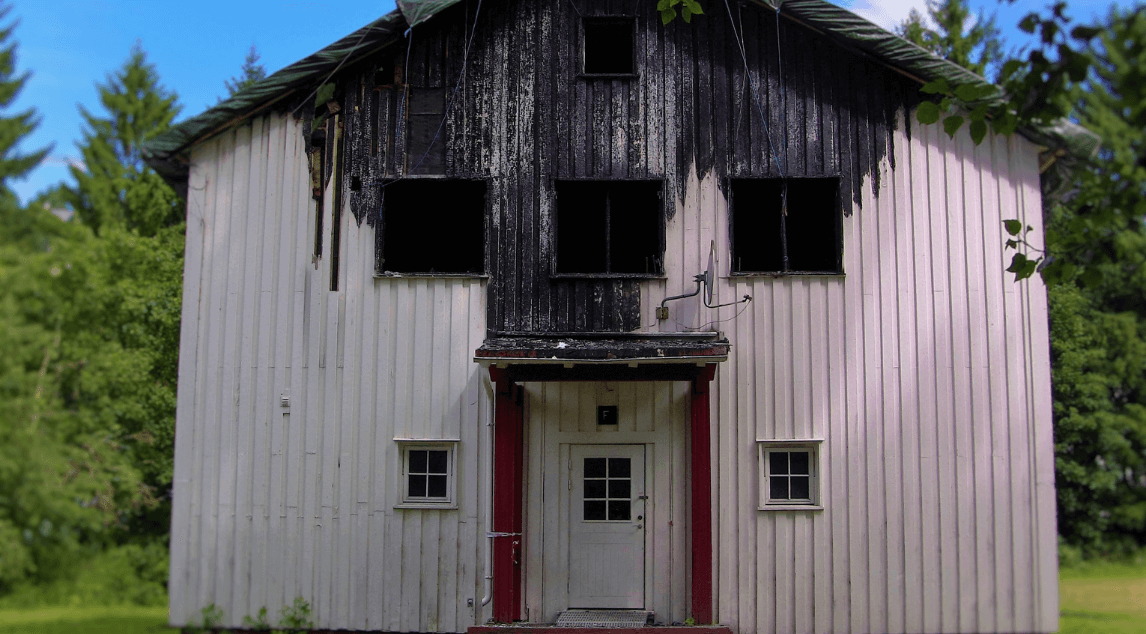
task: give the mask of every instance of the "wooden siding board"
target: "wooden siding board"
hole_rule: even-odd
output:
[[[900,442],[900,478],[902,489],[902,541],[889,538],[891,544],[902,543],[902,559],[900,567],[902,594],[903,631],[923,632],[923,600],[922,583],[925,573],[921,564],[924,550],[920,464],[921,404],[919,396],[922,382],[914,368],[919,367],[918,332],[927,329],[918,323],[919,294],[917,270],[917,244],[915,218],[925,213],[924,209],[916,207],[914,192],[920,183],[915,180],[917,163],[913,161],[915,149],[908,144],[903,129],[912,113],[902,112],[897,135],[897,149],[900,153],[899,164],[904,166],[906,173],[892,171],[893,188],[895,195],[896,288],[899,298],[897,309],[899,341],[899,377],[901,390],[898,410]]]
[[[902,334],[899,316],[903,309],[900,305],[900,287],[895,283],[898,269],[897,234],[908,225],[897,222],[898,202],[902,199],[894,195],[879,197],[871,202],[878,215],[880,284],[879,291],[881,341],[879,354],[881,367],[882,399],[882,470],[881,479],[885,484],[881,508],[874,513],[883,515],[886,528],[883,532],[883,545],[887,591],[884,599],[885,620],[883,627],[889,632],[904,632],[905,605],[904,600],[905,586],[903,552],[904,542],[902,456],[900,407],[901,369],[900,346]],[[894,191],[893,177],[889,173],[883,180]],[[889,169],[885,162],[879,169]]]
[[[197,149],[195,155],[201,162],[194,162],[190,172],[181,316],[180,342],[176,410],[175,445],[172,492],[181,502],[172,506],[172,547],[170,552],[169,593],[170,620],[177,623],[192,616],[194,607],[197,542],[196,529],[200,524],[195,514],[198,510],[196,476],[202,463],[197,440],[200,382],[204,364],[200,361],[205,337],[199,337],[206,318],[203,305],[204,291],[210,285],[208,232],[211,190],[215,177],[213,160],[219,145],[215,141]]]

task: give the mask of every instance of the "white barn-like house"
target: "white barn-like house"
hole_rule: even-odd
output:
[[[232,627],[265,606],[272,616],[298,596],[309,602],[317,629],[477,633],[490,623],[551,623],[599,608],[661,624],[715,624],[730,632],[1052,632],[1058,624],[1055,506],[1046,297],[1041,282],[1008,280],[1002,219],[1017,218],[1041,234],[1040,153],[1071,139],[1032,132],[974,142],[913,119],[923,81],[980,82],[977,78],[822,0],[705,2],[705,15],[663,26],[653,3],[609,0],[401,0],[399,9],[150,142],[148,161],[186,193],[188,205],[169,589],[171,624],[189,624],[213,603]]]

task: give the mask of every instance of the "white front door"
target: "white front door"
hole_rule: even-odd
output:
[[[645,445],[572,445],[569,475],[571,487],[570,503],[569,608],[644,608],[645,536]]]

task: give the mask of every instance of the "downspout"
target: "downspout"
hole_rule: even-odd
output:
[[[492,569],[493,557],[492,553],[493,539],[492,523],[493,509],[492,491],[493,487],[493,471],[494,465],[493,454],[493,429],[496,401],[495,387],[491,381],[486,381],[490,394],[490,400],[489,417],[487,422],[486,439],[486,454],[489,458],[489,466],[485,490],[485,497],[487,506],[486,533],[487,540],[485,576],[485,593],[479,605],[483,607],[490,603],[492,599],[492,584],[493,576]]]

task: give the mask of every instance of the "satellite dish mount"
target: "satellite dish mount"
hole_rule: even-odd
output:
[[[715,241],[711,241],[707,267],[705,271],[694,276],[697,286],[695,292],[665,298],[656,310],[656,316],[658,320],[665,320],[669,318],[669,313],[667,302],[696,296],[704,292],[702,299],[705,307],[712,309],[752,301],[751,296],[745,294],[741,300],[720,304],[712,304],[712,298],[714,285],[715,253]]]

